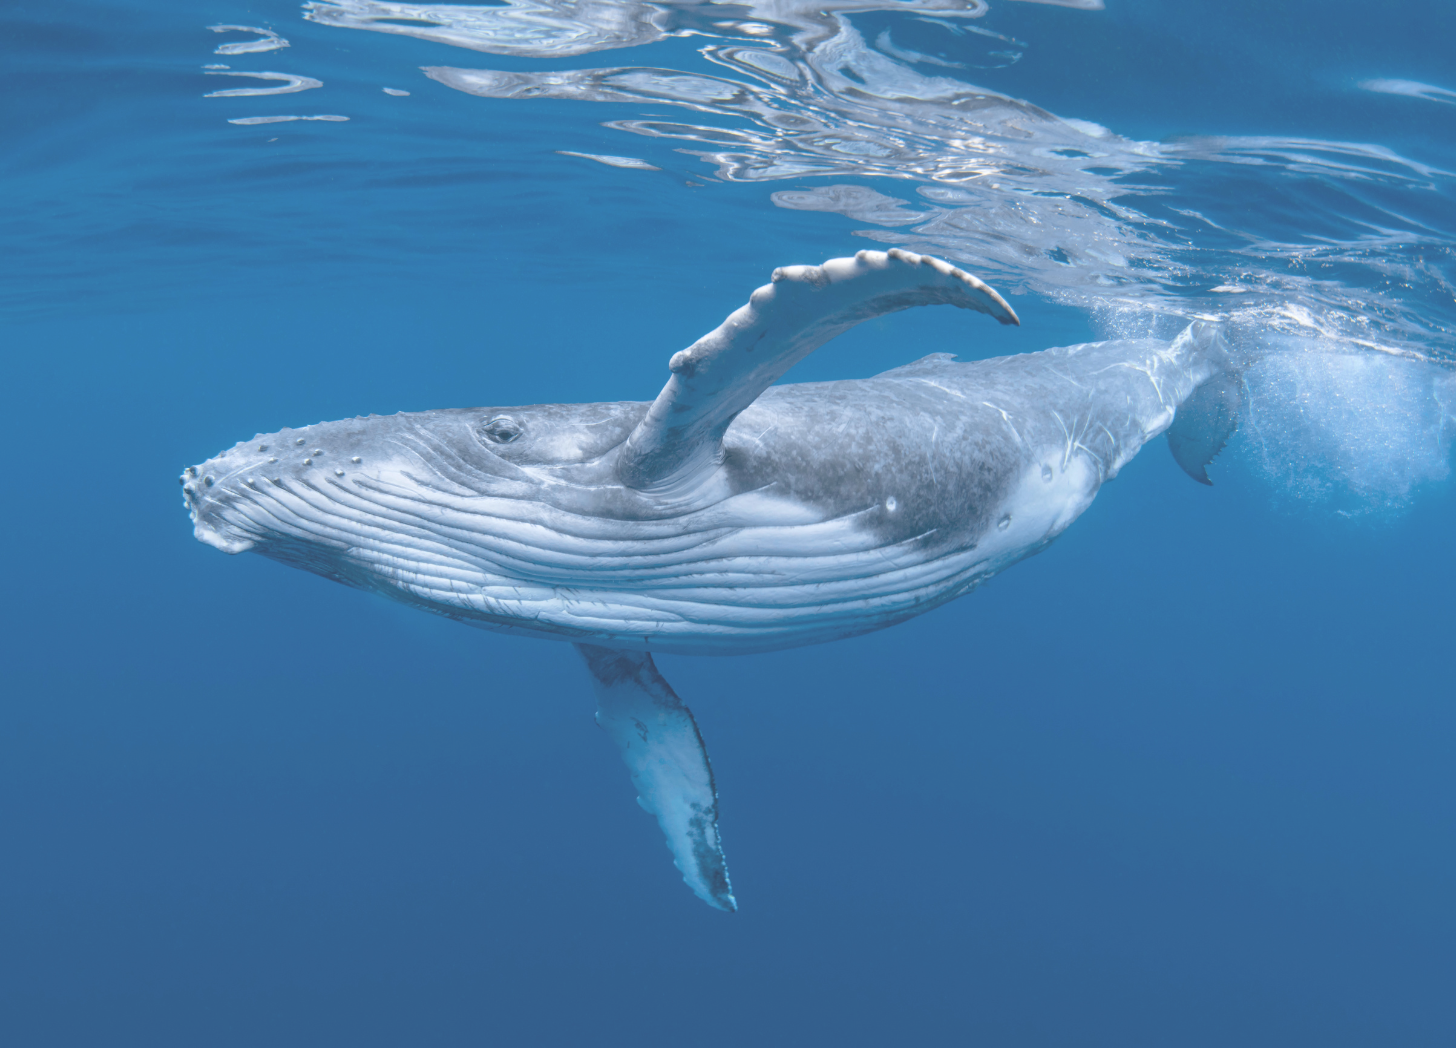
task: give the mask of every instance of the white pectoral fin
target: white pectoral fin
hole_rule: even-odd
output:
[[[792,266],[774,270],[771,283],[755,290],[748,303],[730,315],[719,327],[670,359],[671,378],[624,446],[616,468],[624,484],[641,489],[677,485],[716,463],[724,432],[735,417],[800,360],[826,342],[864,320],[915,306],[945,304],[987,313],[1006,325],[1020,322],[1002,297],[980,280],[940,260],[892,248],[889,252],[860,251],[854,257],[833,259],[820,266]]]
[[[616,742],[639,793],[639,804],[657,819],[685,882],[705,903],[726,911],[737,910],[717,829],[717,795],[710,763],[693,715],[658,672],[649,653],[626,652],[587,644],[576,644],[591,672],[598,701],[597,722]]]

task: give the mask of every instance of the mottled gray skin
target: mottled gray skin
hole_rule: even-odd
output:
[[[721,653],[766,650],[848,636],[896,623],[951,599],[1053,540],[1147,440],[1167,429],[1179,404],[1215,370],[1206,340],[1191,329],[1173,343],[1153,340],[1095,343],[965,364],[941,353],[866,380],[776,386],[766,391],[727,428],[720,463],[685,489],[642,492],[617,480],[616,457],[649,405],[626,403],[459,409],[364,417],[260,435],[189,471],[182,477],[199,538],[231,553],[247,550],[483,628],[650,651]]]

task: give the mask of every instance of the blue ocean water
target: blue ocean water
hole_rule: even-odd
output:
[[[31,3],[1,5],[0,340],[12,437],[3,517],[5,695],[0,714],[0,1041],[17,1046],[772,1045],[1450,1045],[1456,960],[1456,707],[1450,656],[1456,503],[1448,477],[1456,353],[1456,8],[1437,0],[1388,3],[953,0],[700,3],[522,0],[478,6],[276,0]],[[1203,489],[1152,443],[1053,547],[958,602],[877,635],[770,655],[659,660],[697,715],[714,761],[739,914],[712,912],[686,891],[593,714],[590,682],[570,647],[473,631],[251,556],[229,558],[192,540],[176,473],[252,433],[375,411],[653,397],[669,357],[738,307],[773,268],[892,245],[949,257],[1007,293],[1023,321],[1011,332],[941,309],[877,319],[819,350],[790,379],[866,376],[937,350],[982,357],[1215,321],[1236,345],[1280,349],[1249,376],[1249,416]]]

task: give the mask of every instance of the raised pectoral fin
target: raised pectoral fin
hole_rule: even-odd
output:
[[[735,417],[809,352],[862,321],[915,306],[945,304],[987,313],[1004,324],[1019,324],[1014,312],[996,292],[978,279],[938,259],[894,249],[888,252],[861,251],[853,257],[833,259],[820,266],[791,266],[774,270],[771,283],[755,290],[747,304],[734,312],[716,329],[670,359],[672,376],[623,447],[616,471],[625,484],[642,490],[691,482],[693,477],[716,463],[724,432]]]
[[[727,912],[737,910],[718,834],[717,794],[710,764],[693,715],[658,672],[650,654],[620,651],[587,644],[576,644],[591,672],[598,701],[597,721],[618,746],[639,794],[637,802],[657,819],[685,882],[704,901]]]

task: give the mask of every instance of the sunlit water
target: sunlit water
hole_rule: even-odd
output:
[[[1444,5],[1111,3],[948,0],[657,4],[530,0],[479,6],[378,3],[93,3],[0,9],[5,94],[0,289],[12,439],[6,514],[8,697],[0,708],[0,1029],[13,1044],[1403,1044],[1450,1043],[1452,796],[1450,445],[1456,429],[1456,15]],[[682,888],[592,717],[588,684],[567,647],[478,635],[247,557],[230,559],[192,543],[175,472],[254,432],[377,410],[653,397],[671,354],[716,324],[776,267],[891,245],[947,257],[1010,295],[1024,326],[1006,333],[934,310],[872,322],[817,353],[789,379],[867,375],[937,350],[984,357],[1101,337],[1170,336],[1193,318],[1221,324],[1244,370],[1246,415],[1205,491],[1151,445],[1056,547],[947,609],[865,640],[749,659],[672,659],[670,676],[701,719],[723,792],[723,832],[743,912],[709,913]]]

